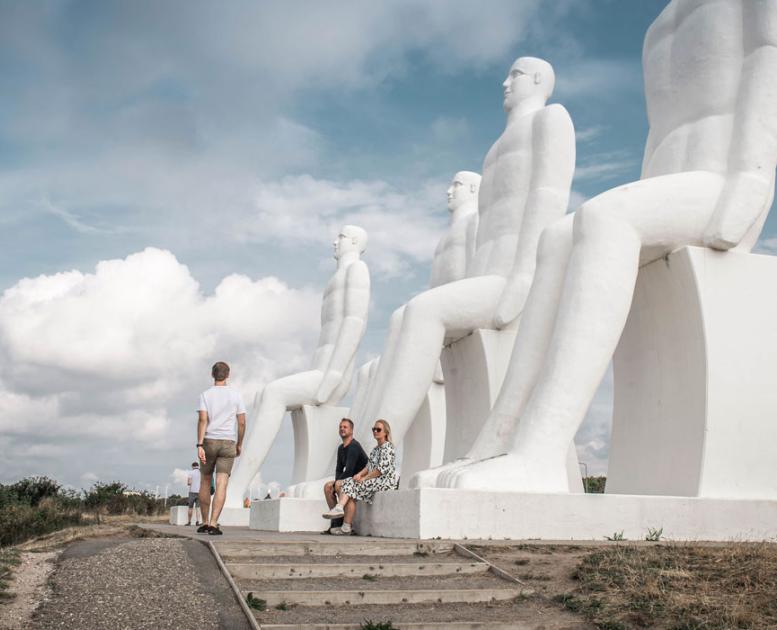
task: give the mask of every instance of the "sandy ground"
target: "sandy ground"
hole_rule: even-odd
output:
[[[15,594],[15,598],[0,608],[0,630],[16,630],[30,626],[33,612],[46,598],[48,594],[47,582],[55,567],[55,562],[62,551],[49,551],[47,552],[25,552],[21,554],[20,563],[14,570],[13,577],[9,590]]]

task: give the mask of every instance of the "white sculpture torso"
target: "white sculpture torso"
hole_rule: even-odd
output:
[[[435,287],[466,277],[468,264],[470,264],[474,249],[478,219],[477,208],[473,203],[469,212],[462,214],[458,213],[454,216],[448,229],[437,245],[432,262],[432,268],[430,282],[430,287]]]

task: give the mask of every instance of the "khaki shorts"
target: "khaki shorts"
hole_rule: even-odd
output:
[[[213,474],[214,468],[216,473],[226,473],[230,476],[236,454],[236,442],[229,440],[209,439],[207,438],[203,440],[203,448],[205,452],[206,462],[200,466],[201,474],[209,476]]]

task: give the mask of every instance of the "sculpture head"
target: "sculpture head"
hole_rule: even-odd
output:
[[[361,255],[366,249],[368,238],[367,233],[364,229],[357,226],[345,225],[340,231],[337,237],[333,243],[334,249],[334,258],[339,259],[348,253],[355,252]]]
[[[461,171],[455,174],[447,191],[447,195],[448,209],[452,212],[467,204],[473,204],[477,202],[481,177],[478,173],[467,171]]]
[[[553,92],[555,81],[555,74],[552,67],[548,62],[538,58],[530,57],[521,57],[516,60],[511,67],[507,77],[503,83],[504,91],[503,107],[507,113],[525,101],[535,100],[544,104]]]

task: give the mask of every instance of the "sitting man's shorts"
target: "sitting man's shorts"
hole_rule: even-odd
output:
[[[209,476],[213,473],[214,467],[216,473],[226,473],[230,476],[236,454],[236,442],[231,440],[209,439],[207,438],[203,440],[203,448],[205,452],[206,462],[200,466],[201,474]]]
[[[188,497],[188,507],[192,509],[195,505],[199,506],[200,502],[199,501],[199,493],[189,492]]]

